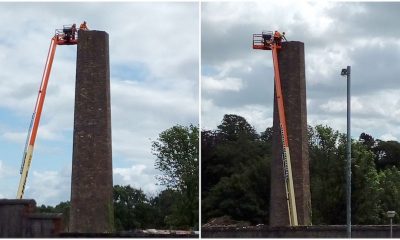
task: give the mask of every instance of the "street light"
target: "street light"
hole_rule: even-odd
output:
[[[390,220],[390,238],[391,238],[393,237],[392,224],[393,217],[395,216],[396,212],[394,211],[387,211],[387,216]]]
[[[347,237],[351,239],[351,129],[350,125],[351,111],[351,83],[350,79],[351,71],[351,67],[349,66],[348,65],[346,69],[342,69],[341,74],[341,76],[347,76],[347,158],[346,185],[347,201],[347,205],[346,209],[347,213]]]

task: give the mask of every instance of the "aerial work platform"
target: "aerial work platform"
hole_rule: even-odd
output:
[[[274,83],[275,87],[274,100],[273,145],[273,153],[271,167],[271,188],[270,211],[270,226],[286,226],[311,225],[311,199],[309,177],[309,166],[307,130],[306,90],[305,83],[304,43],[298,42],[288,42],[284,33],[268,31],[265,31],[260,34],[253,34],[253,49],[260,50],[271,50],[272,54],[274,73]]]
[[[45,98],[48,84],[56,50],[57,45],[78,45],[78,30],[75,24],[71,25],[64,25],[62,29],[56,29],[55,34],[51,39],[50,45],[43,73],[42,79],[31,120],[29,127],[25,145],[23,155],[21,167],[20,172],[21,176],[20,181],[18,188],[17,195],[17,199],[22,199],[24,194],[27,179],[29,170],[31,164],[33,152],[38,130]]]

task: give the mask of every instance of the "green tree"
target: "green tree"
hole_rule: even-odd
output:
[[[267,142],[263,141],[258,141],[259,137],[254,128],[241,116],[226,114],[221,123],[216,131],[202,131],[202,198],[206,197],[211,187],[217,184],[222,177],[229,177],[237,170],[241,171],[241,165],[245,165],[249,164],[248,159],[252,159],[247,153],[257,151],[253,149],[261,147],[255,145]],[[268,152],[268,147],[264,147],[264,151]]]
[[[191,125],[188,127],[178,125],[161,132],[157,141],[153,141],[152,148],[153,153],[157,158],[155,164],[156,168],[164,173],[158,177],[160,184],[164,185],[168,188],[174,189],[181,193],[179,201],[179,206],[175,211],[180,213],[173,214],[174,217],[180,219],[168,220],[170,223],[174,222],[179,226],[188,228],[191,227],[198,227],[198,178],[199,166],[198,168],[199,142],[198,127]]]
[[[312,202],[313,224],[344,224],[346,220],[346,195],[345,174],[347,138],[345,134],[341,134],[331,128],[326,126],[318,125],[313,129],[309,129],[309,134],[313,139],[309,140],[310,146],[310,167]],[[379,175],[374,164],[374,156],[373,151],[369,150],[370,142],[364,141],[352,142],[352,222],[355,224],[377,224],[381,222],[381,215],[382,211],[380,198],[381,194],[381,189],[379,183]],[[365,139],[372,139],[367,136],[364,136]]]
[[[258,158],[258,161],[255,161],[247,167],[241,173],[237,172],[228,177],[223,177],[216,185],[212,187],[207,198],[203,199],[202,203],[203,215],[203,223],[206,223],[210,218],[223,216],[227,215],[236,220],[248,221],[254,224],[264,223],[268,223],[269,198],[270,194],[269,180],[270,176],[269,172],[266,172],[268,162],[261,158]]]
[[[240,137],[245,137],[251,139],[255,139],[259,136],[258,135],[254,128],[246,121],[246,119],[238,115],[226,114],[223,118],[222,122],[218,127],[219,130],[224,139],[230,141],[234,141],[238,139]]]
[[[177,209],[180,204],[178,203],[180,199],[181,193],[176,190],[170,189],[166,189],[161,191],[158,195],[150,200],[151,204],[154,208],[156,212],[156,216],[153,220],[159,228],[166,229],[174,229],[177,225],[174,219],[180,218],[173,215],[177,213]]]
[[[137,229],[145,229],[149,228],[164,229],[178,229],[182,223],[178,222],[181,219],[179,215],[181,214],[180,210],[182,198],[182,194],[178,190],[167,189],[162,191],[154,197],[146,196],[142,190],[133,188],[129,185],[125,186],[115,185],[113,188],[113,197],[115,220],[115,229],[118,231],[127,231]],[[68,232],[70,211],[70,201],[62,202],[55,206],[55,207],[43,205],[37,208],[37,212],[50,213],[62,213],[63,215],[64,230]]]
[[[363,132],[364,133],[361,133],[359,138],[359,142],[364,145],[367,149],[372,150],[375,145],[375,141],[373,137],[372,136],[368,134]]]
[[[263,133],[261,139],[252,126],[242,117],[235,115],[225,115],[217,131],[202,131],[202,222],[206,223],[210,218],[219,217],[226,215],[236,220],[249,221],[253,223],[267,223],[268,219],[270,179],[270,172],[269,168],[271,148],[271,136],[272,129],[268,129]]]
[[[383,169],[387,167],[396,166],[398,169],[400,166],[400,143],[396,141],[383,141],[378,139],[373,149],[375,153],[376,157],[375,161],[378,168],[379,169]]]
[[[47,206],[43,204],[41,206],[37,207],[36,211],[38,212],[45,213],[54,213],[54,207],[50,206]]]
[[[379,175],[374,163],[374,154],[366,146],[359,142],[354,142],[352,145],[352,160],[353,158],[352,167],[352,208],[353,220],[354,224],[378,224],[382,222],[382,210],[381,195],[382,189],[380,188]],[[343,141],[342,145],[344,149],[345,142]]]
[[[113,190],[114,202],[115,226],[117,230],[131,230],[141,228],[145,228],[152,227],[151,221],[153,220],[152,215],[152,210],[148,200],[146,196],[142,190],[134,189],[130,185],[126,186],[122,186],[116,185]]]
[[[312,205],[312,220],[313,224],[317,225],[321,224],[325,225],[340,224],[344,224],[346,220],[346,216],[345,211],[346,207],[345,202],[345,177],[344,170],[345,162],[343,153],[339,154],[337,146],[339,138],[339,132],[335,131],[331,128],[326,126],[319,125],[312,129],[309,128],[310,144],[309,148],[310,162],[310,178]]]
[[[115,226],[117,230],[127,230],[152,228],[161,229],[179,229],[184,223],[180,222],[182,218],[180,210],[182,198],[182,194],[176,190],[170,189],[163,190],[156,197],[149,197],[144,194],[142,190],[135,189],[130,186],[123,186],[115,185],[114,190]]]
[[[217,155],[215,150],[221,141],[220,136],[217,131],[211,131],[203,130],[201,133],[201,156],[202,161],[201,168],[202,176],[201,181],[202,199],[206,198],[211,188],[216,184],[217,184],[222,175],[219,169],[224,167],[223,163],[220,163],[220,160]]]
[[[381,213],[382,223],[388,223],[388,219],[385,215],[386,211],[390,211],[393,210],[400,214],[400,172],[397,167],[393,166],[383,170],[379,173],[380,183],[380,187],[382,190],[380,197],[382,204],[382,211]],[[400,217],[397,213],[394,218],[394,223],[400,223]]]

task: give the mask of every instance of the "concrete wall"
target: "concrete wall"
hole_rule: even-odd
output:
[[[0,199],[0,237],[12,238],[21,237],[38,237],[42,238],[47,237],[57,237],[62,230],[62,219],[61,214],[57,214],[35,213],[36,209],[36,202],[31,199]]]
[[[109,50],[109,38],[107,33],[103,31],[79,31],[79,37],[77,49],[77,59],[74,126],[71,201],[70,224],[70,232],[88,233],[96,233],[113,232],[114,218],[112,198],[113,190],[112,167],[111,130],[110,85]]]
[[[288,136],[292,167],[294,187],[299,225],[311,225],[311,200],[309,176],[309,156],[308,151],[307,128],[306,92],[305,75],[304,42],[284,42],[278,56],[282,89],[287,126]],[[271,188],[270,211],[270,226],[289,226],[288,209],[283,174],[282,151],[282,146],[278,112],[275,91],[274,102],[273,141],[273,152],[271,167]]]
[[[273,227],[265,226],[259,227],[237,228],[220,227],[206,228],[201,228],[201,237],[204,238],[346,238],[346,225],[334,225],[332,226],[309,226],[287,227]],[[360,225],[356,226],[352,226],[352,237],[357,238],[388,238],[390,235],[390,226],[386,225]],[[400,238],[400,226],[393,226],[393,238]]]

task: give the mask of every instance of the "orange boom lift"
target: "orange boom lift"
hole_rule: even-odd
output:
[[[57,29],[51,41],[46,62],[35,106],[28,132],[24,150],[22,162],[20,172],[21,176],[17,193],[17,199],[22,199],[24,194],[25,186],[32,158],[34,146],[37,134],[42,111],[46,93],[49,78],[54,58],[57,45],[75,45],[78,43],[77,38],[77,30],[75,25],[64,25],[62,29]]]
[[[278,109],[282,143],[282,156],[284,175],[286,195],[287,202],[288,208],[289,220],[290,226],[298,226],[298,222],[294,188],[291,164],[286,121],[285,113],[284,108],[284,102],[281,83],[279,67],[278,51],[281,49],[281,45],[282,39],[286,40],[285,36],[277,31],[273,32],[269,31],[261,34],[253,34],[253,49],[264,50],[272,50],[272,56],[273,58],[275,87]]]

